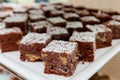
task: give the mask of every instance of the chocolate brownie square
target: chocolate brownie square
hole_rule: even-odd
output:
[[[22,30],[23,34],[26,34],[27,32],[27,27],[28,17],[26,16],[22,17],[19,15],[15,15],[10,17],[5,18],[4,22],[6,23],[6,27],[9,28],[11,28],[15,26],[20,28]]]
[[[79,21],[80,19],[79,20],[79,15],[75,13],[65,13],[63,16],[65,20],[70,21]]]
[[[53,26],[51,24],[46,21],[40,21],[38,22],[30,23],[30,31],[33,32],[42,33],[46,33],[47,29],[47,27]]]
[[[100,23],[100,20],[93,16],[83,16],[85,17],[81,17],[80,19],[83,23],[84,25],[89,24],[96,24]]]
[[[82,22],[78,21],[73,21],[75,22],[67,22],[67,23],[66,27],[69,32],[69,33],[71,36],[74,30],[76,31],[80,31],[79,32],[84,30],[84,28]]]
[[[67,13],[71,12],[72,13],[76,12],[75,11],[75,9],[73,8],[63,8],[63,11]]]
[[[87,10],[76,10],[75,12],[81,17],[86,16],[90,16],[91,15],[89,11]]]
[[[50,17],[57,17],[61,16],[62,17],[64,13],[64,11],[60,10],[52,10],[50,13]]]
[[[102,22],[103,22],[107,21],[111,19],[109,15],[106,13],[104,13],[100,11],[98,12],[92,12],[91,14],[97,18]]]
[[[59,26],[56,26],[52,27],[48,27],[47,29],[47,33],[51,35],[52,37],[52,39],[59,40],[68,40],[69,38],[69,33],[66,28],[58,27]]]
[[[78,57],[79,55],[79,60],[85,62],[83,61],[92,62],[94,59],[94,55],[96,48],[96,44],[95,46],[96,42],[95,44],[96,40],[96,38],[95,33],[91,32],[80,32],[74,31],[72,35],[69,40],[70,41],[79,43],[78,44],[79,48],[79,52]]]
[[[19,42],[20,41],[22,37],[22,33],[20,29],[15,27],[13,28],[8,28],[0,29],[0,48],[1,52],[13,51],[18,50],[18,46]]]
[[[113,37],[113,39],[120,39],[120,22],[113,20],[111,20],[105,23],[105,25],[109,27],[112,31]]]
[[[41,9],[37,9],[35,10],[29,10],[28,13],[31,14],[44,14],[44,13]]]
[[[50,11],[55,10],[55,7],[53,6],[45,6],[43,7],[42,8],[42,9],[46,17],[50,17]]]
[[[112,42],[112,33],[111,29],[106,26],[102,24],[97,24],[99,25],[88,25],[86,26],[88,29],[96,34],[96,47],[98,48],[102,48],[107,47],[113,45],[111,44]]]
[[[63,6],[61,5],[54,5],[55,9],[60,10],[64,9],[63,8]]]
[[[63,7],[66,8],[73,8],[73,5],[70,3],[63,3]]]
[[[54,26],[58,26],[65,27],[66,25],[66,20],[65,20],[61,17],[54,17],[52,18],[47,18],[48,23],[49,22]]]
[[[34,22],[46,20],[46,17],[44,15],[40,14],[29,14],[29,18],[31,22]]]
[[[112,15],[111,17],[112,19],[120,22],[120,15]]]
[[[87,9],[83,6],[77,5],[74,5],[74,8],[77,10],[82,10]]]
[[[65,76],[69,76],[73,75],[73,74],[76,69],[77,63],[78,63],[78,59],[76,55],[77,55],[78,51],[78,44],[75,42],[71,42],[58,40],[54,40],[48,44],[45,48],[43,48],[41,53],[43,54],[41,54],[44,64],[45,62],[45,66],[44,73],[51,74],[55,74]]]
[[[45,33],[43,34],[33,33],[29,33],[20,41],[19,48],[21,54],[20,55],[20,59],[23,61],[28,60],[26,61],[31,61],[32,62],[37,60],[41,60],[41,51],[51,40],[51,36]]]

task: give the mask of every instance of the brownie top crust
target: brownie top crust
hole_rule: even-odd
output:
[[[79,18],[83,21],[87,21],[85,22],[91,21],[100,22],[100,20],[93,16],[87,16]]]
[[[4,11],[0,11],[0,18],[4,18],[10,16],[10,12]]]
[[[32,14],[43,14],[45,13],[41,10],[39,9],[37,10],[29,10],[29,13]]]
[[[45,19],[46,17],[44,15],[40,14],[31,14],[29,15],[31,19],[39,19],[40,18]]]
[[[97,24],[99,25],[86,25],[87,28],[96,33],[101,32],[111,31],[111,29],[102,24]]]
[[[46,6],[42,7],[42,10],[45,11],[50,11],[55,9],[55,7],[53,6]]]
[[[64,16],[64,18],[75,17],[79,17],[79,15],[75,13],[65,13]]]
[[[53,23],[66,22],[62,17],[55,17],[53,18],[48,18],[48,22],[49,21]]]
[[[74,22],[67,22],[67,24],[66,28],[83,28],[83,26],[82,22],[76,21]]]
[[[70,42],[59,40],[54,40],[50,43],[44,48],[43,49],[42,51],[47,52],[52,52],[61,53],[65,53],[69,54],[73,53],[74,49],[75,51],[77,47],[77,43],[75,42]]]
[[[17,15],[13,15],[15,16],[8,17],[3,20],[6,22],[24,22],[28,19],[26,17],[22,17]]]
[[[53,34],[68,34],[68,32],[66,28],[58,27],[54,26],[56,27],[48,27],[47,32],[47,33],[52,35]]]
[[[20,44],[26,44],[27,45],[35,43],[40,43],[47,44],[47,42],[50,38],[51,40],[51,36],[45,33],[41,34],[35,33],[29,33],[21,40]]]
[[[80,32],[74,31],[71,37],[70,36],[70,41],[75,41],[88,42],[94,42],[95,40],[95,34],[92,32]]]
[[[120,21],[120,15],[114,15],[113,14],[112,19]]]
[[[115,20],[111,20],[106,23],[106,24],[110,26],[111,24],[111,26],[114,25],[120,25],[120,22],[119,22]]]
[[[12,33],[17,33],[22,34],[22,32],[20,28],[14,27],[12,28],[8,28],[0,29],[0,35],[4,35]]]

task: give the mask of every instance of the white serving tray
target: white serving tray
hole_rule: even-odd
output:
[[[4,65],[6,67],[15,73],[19,75],[27,80],[87,80],[101,68],[112,58],[120,51],[120,40],[113,40],[112,45],[112,47],[102,48],[104,49],[98,49],[95,54],[95,61],[91,63],[84,63],[86,64],[79,63],[77,66],[77,68],[74,74],[70,77],[66,77],[50,74],[44,74],[44,67],[42,63],[43,62],[24,62],[20,61],[19,57],[20,53],[19,51],[9,52],[4,53],[0,53],[0,64]]]

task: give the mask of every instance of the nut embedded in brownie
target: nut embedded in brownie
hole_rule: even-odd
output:
[[[51,74],[55,74],[65,76],[71,76],[74,72],[76,68],[78,61],[77,55],[78,51],[78,44],[76,42],[72,42],[57,40],[53,40],[53,41],[49,43],[46,47],[42,49],[41,55],[43,60],[44,63],[45,61],[45,66],[44,73]]]
[[[66,28],[58,27],[59,26],[56,26],[52,27],[48,27],[47,29],[47,33],[51,35],[52,37],[52,39],[59,40],[68,40],[69,38],[69,33]]]
[[[18,50],[18,46],[19,42],[20,41],[22,37],[22,33],[20,29],[15,27],[13,28],[8,28],[0,29],[0,45],[1,47],[0,48],[1,52],[13,51]]]
[[[66,20],[65,20],[61,17],[54,17],[52,18],[47,18],[47,21],[51,23],[53,26],[57,26],[64,27],[66,26]]]
[[[86,26],[88,29],[96,34],[96,48],[102,48],[107,47],[112,45],[112,32],[110,28],[102,24],[97,24],[99,25],[88,25]]]
[[[83,16],[85,17],[81,17],[80,19],[83,23],[84,25],[89,24],[96,24],[100,23],[100,20],[93,16]]]
[[[46,33],[47,31],[47,27],[53,26],[51,24],[46,21],[40,21],[38,22],[30,23],[30,31],[33,32],[42,33]]]
[[[105,23],[104,24],[109,27],[112,31],[113,37],[113,39],[120,39],[120,22],[113,20],[111,20]]]
[[[31,61],[41,60],[41,51],[51,40],[51,36],[45,33],[41,34],[35,33],[29,33],[20,41],[19,48],[21,54],[20,55],[20,59],[23,61],[27,60],[33,62]]]
[[[79,56],[79,61],[83,61],[84,63],[84,61],[91,62],[94,60],[94,55],[96,48],[96,44],[95,46],[96,42],[95,44],[96,40],[96,38],[95,33],[91,32],[80,32],[74,31],[72,35],[69,40],[69,41],[76,42],[77,42],[79,47],[79,51],[78,58]]]
[[[29,14],[29,18],[31,22],[34,22],[46,20],[46,17],[44,15],[40,14]]]
[[[80,21],[79,16],[78,14],[74,13],[65,13],[63,16],[65,20],[70,21]]]
[[[26,16],[22,17],[19,15],[13,15],[13,16],[5,18],[4,22],[6,23],[6,27],[9,28],[11,28],[15,26],[20,28],[22,30],[23,34],[26,34],[27,32],[27,25],[28,17]]]
[[[75,22],[67,22],[67,23],[66,27],[69,32],[69,33],[71,36],[74,30],[76,31],[80,31],[78,32],[83,31],[84,31],[84,28],[82,22],[78,21],[73,21]]]

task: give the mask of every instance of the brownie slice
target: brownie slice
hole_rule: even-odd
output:
[[[19,49],[21,54],[20,55],[20,59],[23,61],[27,60],[32,62],[37,60],[41,60],[41,51],[51,40],[51,36],[47,34],[43,33],[45,34],[32,33],[28,33],[21,41],[19,45]]]
[[[19,15],[15,15],[10,17],[5,18],[4,22],[6,23],[6,27],[9,28],[11,28],[15,26],[20,28],[22,30],[23,34],[26,34],[27,32],[27,24],[28,20],[27,16],[22,17]]]
[[[76,31],[80,31],[79,32],[84,30],[84,28],[82,22],[76,21],[72,22],[67,22],[67,23],[66,27],[69,32],[69,33],[71,36],[74,30]]]
[[[99,24],[97,25],[88,25],[86,26],[88,29],[96,34],[96,47],[98,48],[102,48],[107,47],[113,45],[111,44],[112,42],[112,33],[111,29],[105,26],[106,25]]]
[[[30,14],[29,17],[30,21],[33,22],[41,21],[46,20],[46,17],[44,15],[40,14]]]
[[[61,5],[54,5],[55,9],[60,10],[64,9],[63,8],[63,6]]]
[[[75,11],[75,9],[73,8],[63,8],[63,11],[67,13],[71,12],[72,13],[76,12]]]
[[[31,14],[44,14],[44,12],[42,10],[38,9],[34,10],[29,10],[28,13]]]
[[[76,55],[77,55],[78,51],[78,47],[77,43],[73,42],[62,41],[60,40],[56,41],[58,40],[53,40],[52,42],[48,44],[45,48],[43,48],[41,53],[43,61],[45,64],[45,66],[44,73],[51,74],[55,74],[65,76],[69,76],[73,75],[74,72],[76,68],[78,61],[78,59]]]
[[[79,21],[80,19],[79,20],[79,15],[75,13],[65,13],[63,16],[65,20],[70,21]]]
[[[20,41],[22,37],[22,33],[20,29],[18,28],[14,28],[16,27],[12,28],[8,28],[0,29],[0,48],[1,52],[13,51],[18,50],[18,46],[19,42]]]
[[[98,12],[92,12],[91,14],[97,18],[102,22],[103,22],[107,21],[111,19],[109,15],[106,13],[104,13],[100,11]]]
[[[109,27],[112,31],[113,37],[113,39],[120,39],[120,22],[113,20],[111,20],[105,23],[105,25]]]
[[[74,8],[77,10],[82,10],[87,9],[83,6],[77,5],[74,5]]]
[[[81,17],[86,16],[90,16],[91,15],[89,11],[87,10],[76,10],[75,12]]]
[[[96,24],[100,23],[100,20],[93,16],[83,16],[85,17],[81,17],[80,19],[83,23],[84,25],[89,24]]]
[[[46,17],[50,17],[50,11],[55,10],[55,7],[53,6],[45,6],[43,7],[42,8],[42,9]]]
[[[84,61],[91,62],[94,60],[94,55],[96,47],[95,43],[96,45],[95,41],[96,43],[96,37],[94,33],[92,32],[80,32],[74,31],[72,35],[69,40],[69,41],[76,42],[78,43],[79,47],[79,52],[78,57],[79,55],[79,61],[83,61],[84,63]]]
[[[112,19],[120,22],[120,15],[112,15],[111,17]]]
[[[63,3],[63,7],[66,8],[73,8],[73,5],[70,3]]]
[[[65,20],[61,17],[54,17],[52,18],[47,18],[48,23],[49,22],[54,26],[58,26],[65,27],[66,25],[66,20]]]
[[[61,16],[62,17],[64,13],[64,11],[60,10],[52,10],[50,13],[50,17],[57,17]]]
[[[40,21],[38,22],[30,23],[30,31],[33,32],[42,33],[46,33],[47,31],[47,27],[53,26],[51,24],[46,21]]]
[[[56,27],[48,27],[47,29],[47,33],[51,35],[52,37],[52,39],[59,40],[68,40],[69,38],[69,33],[66,28],[61,28],[63,27],[54,26]]]

